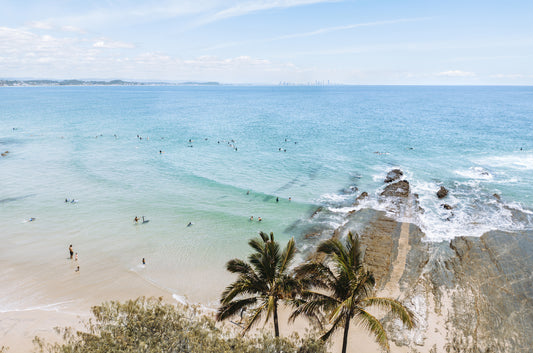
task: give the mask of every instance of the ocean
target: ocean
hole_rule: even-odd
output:
[[[126,273],[172,294],[174,298],[216,307],[220,294],[233,278],[224,268],[229,258],[245,258],[249,252],[248,241],[260,231],[273,232],[282,245],[294,236],[303,258],[311,245],[304,236],[315,228],[330,233],[343,222],[346,213],[365,206],[387,211],[387,205],[377,201],[386,173],[400,167],[425,212],[408,218],[425,232],[425,241],[438,242],[461,236],[479,236],[492,229],[515,231],[533,228],[533,87],[364,86],[286,87],[222,86],[168,86],[0,87],[0,151],[5,152],[0,161],[0,284],[3,290],[0,312],[32,309],[69,310],[80,300],[91,301],[85,288],[103,288],[103,298],[113,299],[116,280]],[[68,251],[70,243],[79,255],[80,271],[76,280]],[[354,200],[363,190],[370,194],[369,200],[353,207]],[[443,202],[434,195],[441,185],[451,192]],[[328,217],[310,218],[320,206],[329,210]],[[453,206],[453,216],[440,205],[445,202]],[[514,217],[513,209],[521,211],[522,217]]]

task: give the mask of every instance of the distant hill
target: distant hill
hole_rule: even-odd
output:
[[[0,86],[131,86],[154,85],[196,85],[200,86],[209,85],[207,86],[219,85],[218,82],[191,82],[176,83],[154,82],[141,82],[117,80],[103,81],[99,80],[95,81],[88,81],[73,79],[67,80],[0,80]]]

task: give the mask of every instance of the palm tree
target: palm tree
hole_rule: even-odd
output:
[[[252,313],[243,325],[243,335],[256,323],[260,320],[261,316],[266,313],[266,322],[273,316],[275,336],[279,338],[278,309],[278,301],[291,298],[295,295],[296,287],[298,282],[289,274],[289,266],[294,257],[295,251],[294,239],[289,240],[285,248],[281,253],[279,244],[275,242],[273,233],[267,234],[260,232],[260,239],[256,238],[249,241],[249,245],[256,251],[248,257],[249,263],[239,259],[230,260],[226,265],[227,270],[238,275],[237,280],[227,287],[222,294],[220,307],[217,313],[217,320],[221,321],[242,312],[247,309],[251,309]]]
[[[365,309],[370,306],[375,306],[381,309],[385,309],[401,319],[408,328],[413,328],[415,324],[413,313],[396,300],[387,298],[379,298],[373,296],[375,280],[372,274],[364,268],[358,235],[349,233],[344,245],[339,239],[330,239],[320,244],[316,251],[326,255],[322,262],[317,261],[305,263],[296,269],[297,276],[306,289],[302,291],[300,298],[294,301],[296,308],[291,317],[292,321],[301,314],[313,320],[326,316],[331,326],[321,337],[325,342],[337,330],[343,327],[344,331],[342,353],[346,352],[349,327],[352,319],[375,335],[377,343],[384,349],[389,351],[388,337],[380,321]]]

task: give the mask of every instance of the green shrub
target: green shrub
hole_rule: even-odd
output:
[[[286,338],[275,338],[267,334],[261,334],[246,339],[231,330],[217,327],[213,318],[201,313],[198,308],[189,306],[176,306],[165,304],[159,299],[141,297],[135,300],[130,300],[123,303],[112,301],[92,308],[94,319],[88,320],[84,332],[70,328],[56,329],[62,338],[63,342],[51,344],[37,337],[33,340],[39,353],[86,353],[132,352],[153,353],[160,352],[223,353],[227,352],[252,353],[326,353],[325,345],[320,340],[309,337],[300,338],[296,335]]]

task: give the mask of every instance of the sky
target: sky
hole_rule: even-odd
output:
[[[314,83],[379,85],[383,84],[464,85],[533,85],[533,0],[484,1],[472,0],[221,0],[0,0],[0,79],[120,79],[134,81],[214,81],[231,84],[301,84]]]

